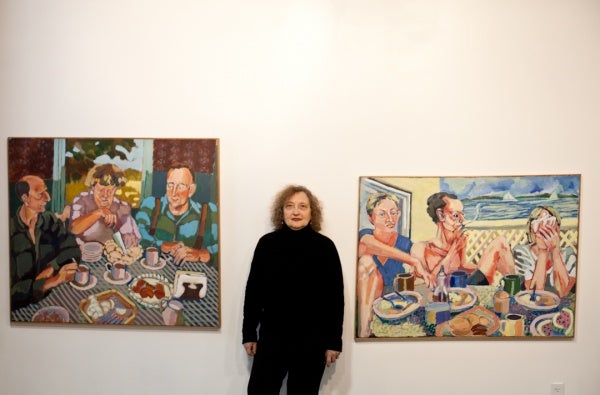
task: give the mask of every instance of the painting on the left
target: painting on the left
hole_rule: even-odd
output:
[[[126,326],[155,326],[169,328],[187,327],[215,329],[221,326],[219,186],[219,139],[58,138],[8,138],[8,180],[10,224],[10,313],[12,322],[46,324],[74,324]]]

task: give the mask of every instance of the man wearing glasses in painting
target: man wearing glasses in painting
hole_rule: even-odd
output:
[[[415,243],[411,253],[422,262],[426,270],[435,278],[443,266],[445,274],[461,269],[469,273],[468,283],[474,285],[493,285],[496,271],[503,275],[515,273],[515,264],[509,242],[503,237],[497,237],[486,247],[477,263],[467,261],[466,257],[467,237],[465,233],[463,205],[456,195],[444,192],[438,192],[430,196],[427,201],[427,212],[437,226],[436,236],[430,240],[423,242]]]
[[[135,217],[139,227],[142,238],[141,244],[145,248],[153,245],[172,256],[176,265],[181,265],[189,261],[209,262],[212,254],[217,253],[217,230],[207,221],[208,211],[216,212],[216,205],[209,203],[201,204],[190,199],[196,191],[195,176],[193,171],[189,165],[182,163],[173,163],[167,173],[166,193],[162,198],[148,197],[143,200],[139,210]]]

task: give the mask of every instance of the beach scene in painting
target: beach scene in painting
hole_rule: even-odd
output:
[[[152,139],[10,138],[8,142],[10,233],[10,290],[11,322],[61,324],[136,325],[175,327],[180,326],[216,328],[220,326],[219,207],[218,180],[218,141],[214,139]]]
[[[355,336],[357,340],[395,339],[445,339],[458,337],[467,339],[504,338],[554,339],[574,336],[581,175],[532,175],[526,176],[470,177],[359,177],[359,222],[357,250],[356,311]]]

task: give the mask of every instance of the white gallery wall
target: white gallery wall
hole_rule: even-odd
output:
[[[322,199],[325,212],[324,233],[336,242],[343,264],[346,297],[344,351],[336,367],[325,371],[322,394],[505,394],[548,395],[551,382],[564,382],[567,395],[596,395],[600,387],[600,311],[598,307],[600,190],[598,142],[600,127],[600,1],[589,0],[427,1],[405,0],[273,0],[267,1],[139,0],[0,0],[0,153],[6,158],[8,136],[220,138],[222,327],[215,331],[87,327],[12,326],[9,317],[7,162],[0,160],[0,196],[2,269],[0,279],[0,394],[244,394],[250,363],[240,344],[244,285],[257,238],[269,231],[268,211],[273,194],[288,183],[304,183]],[[353,335],[359,175],[450,176],[582,173],[576,335],[571,341],[435,341],[355,342]],[[307,283],[319,271],[306,262]],[[305,290],[291,290],[299,304]],[[307,325],[311,318],[298,316],[298,325]]]

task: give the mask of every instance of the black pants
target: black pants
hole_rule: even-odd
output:
[[[325,366],[325,350],[298,344],[294,345],[277,342],[259,342],[254,360],[248,385],[248,395],[279,395],[281,386],[286,374],[288,374],[287,389],[287,395],[317,395],[318,393]]]

